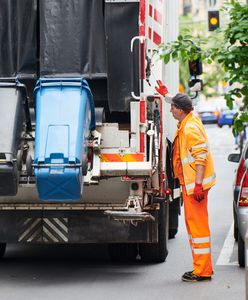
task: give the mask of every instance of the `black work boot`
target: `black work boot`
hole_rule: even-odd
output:
[[[193,282],[210,281],[212,279],[211,276],[202,276],[196,275],[192,272],[194,271],[188,271],[190,272],[185,272],[181,279],[182,279],[182,281],[189,282]]]

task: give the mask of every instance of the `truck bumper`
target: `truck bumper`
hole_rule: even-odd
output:
[[[61,211],[45,210],[0,210],[0,243],[61,243],[59,244],[69,243],[155,243],[158,241],[158,230],[157,225],[158,215],[156,210],[152,215],[155,219],[155,221],[138,222],[134,225],[129,222],[127,223],[116,221],[105,216],[103,211],[75,211],[65,210]]]

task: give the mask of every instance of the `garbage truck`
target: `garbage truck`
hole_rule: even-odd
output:
[[[171,164],[172,143],[175,125],[169,113],[169,106],[157,91],[158,83],[164,82],[172,94],[178,91],[178,68],[176,63],[164,65],[160,58],[159,44],[175,39],[177,35],[177,20],[178,2],[168,0],[74,0],[1,0],[0,5],[0,106],[0,256],[3,258],[7,243],[87,244],[107,244],[112,260],[129,261],[139,258],[145,262],[164,262],[168,253],[167,246],[168,238],[174,238],[178,230],[178,216],[180,212],[180,191],[177,184],[173,179]]]

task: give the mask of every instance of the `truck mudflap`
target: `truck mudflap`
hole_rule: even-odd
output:
[[[41,78],[38,82],[34,91],[36,102],[36,122],[35,143],[34,168],[38,193],[41,200],[49,200],[62,202],[67,201],[76,201],[80,200],[83,189],[83,174],[87,164],[87,141],[91,130],[95,128],[94,110],[94,106],[91,92],[86,81],[79,78]]]
[[[57,243],[156,243],[158,240],[158,225],[157,227],[158,212],[154,211],[153,216],[156,221],[138,222],[134,225],[129,222],[118,222],[105,216],[103,211],[37,211],[17,210],[13,211],[9,210],[0,210],[0,243],[46,243],[50,244]]]

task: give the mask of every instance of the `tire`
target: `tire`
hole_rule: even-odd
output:
[[[239,232],[238,233],[238,262],[240,267],[245,267],[245,247],[244,242]]]
[[[169,239],[174,239],[178,231],[179,220],[180,208],[181,202],[181,198],[179,197],[180,198],[175,198],[171,203],[170,201],[169,212]]]
[[[175,238],[176,235],[178,231],[178,211],[176,210],[170,210],[169,219],[169,239],[171,239]]]
[[[117,244],[109,244],[108,247],[108,251],[110,259],[114,262],[134,262],[136,259],[138,253],[137,244],[127,243],[119,243]]]
[[[160,204],[160,207],[158,215],[158,243],[142,244],[140,244],[140,252],[139,252],[141,259],[143,262],[152,263],[160,263],[164,262],[168,254],[167,246],[168,234],[168,205],[164,202]]]
[[[0,258],[3,258],[4,254],[5,256],[6,247],[6,243],[0,243]]]
[[[238,241],[238,231],[237,216],[235,210],[234,203],[233,206],[233,214],[234,222],[234,226],[233,230],[234,229],[233,233],[235,241]]]
[[[217,127],[222,128],[222,125],[220,124],[217,125],[219,126]]]

